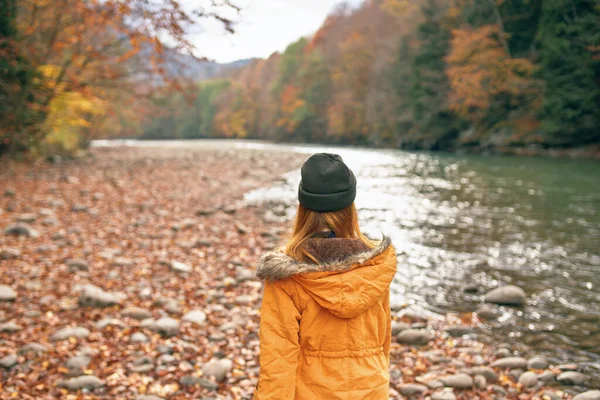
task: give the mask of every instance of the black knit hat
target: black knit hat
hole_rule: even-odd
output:
[[[314,211],[323,212],[328,212],[340,210],[352,204],[356,196],[356,180],[352,171],[348,168],[339,155],[326,153],[317,153],[308,158],[302,166],[301,171],[301,179],[298,192],[298,201],[306,208]]]

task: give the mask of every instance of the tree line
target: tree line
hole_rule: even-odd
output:
[[[157,113],[141,125],[142,136],[148,138],[245,137],[281,141],[354,144],[427,149],[487,148],[536,145],[546,147],[580,146],[600,142],[600,3],[594,0],[369,0],[356,9],[343,5],[339,6],[312,37],[299,39],[282,53],[252,63],[221,79],[203,82],[176,94],[168,92],[154,100]]]

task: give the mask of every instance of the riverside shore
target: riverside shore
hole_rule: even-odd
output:
[[[281,244],[289,227],[277,219],[278,205],[243,203],[243,194],[281,179],[282,173],[299,168],[306,155],[273,150],[206,147],[198,148],[93,148],[88,156],[63,163],[30,165],[0,160],[0,364],[0,399],[188,399],[250,399],[258,375],[260,300],[262,284],[253,276],[258,255]],[[581,393],[592,378],[576,365],[553,366],[541,357],[519,354],[519,350],[474,340],[477,325],[494,316],[492,307],[468,315],[447,315],[444,321],[428,321],[403,313],[401,306],[394,309],[390,398],[471,399],[600,399],[600,392]]]

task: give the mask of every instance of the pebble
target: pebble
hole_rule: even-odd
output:
[[[177,362],[177,359],[173,356],[170,354],[162,354],[157,360],[158,364],[160,365],[164,365],[173,364]]]
[[[207,317],[205,313],[201,310],[191,310],[183,316],[182,320],[192,322],[196,324],[201,325],[205,322]]]
[[[462,389],[471,388],[473,385],[473,378],[467,374],[463,373],[452,375],[440,378],[440,380],[444,385],[449,387]]]
[[[587,376],[581,373],[573,371],[567,371],[560,374],[557,379],[561,384],[570,385],[582,385],[588,380]]]
[[[492,389],[493,392],[500,395],[505,396],[507,395],[507,391],[501,386],[497,385],[493,385],[491,389]]]
[[[121,299],[118,294],[110,292],[106,292],[100,288],[90,284],[83,286],[79,299],[79,304],[82,306],[87,306],[100,308],[105,307],[109,307],[120,303]]]
[[[7,247],[2,249],[1,250],[0,255],[0,259],[6,260],[19,258],[21,255],[21,251],[15,248]]]
[[[409,384],[404,384],[400,385],[399,390],[399,391],[402,395],[407,396],[421,395],[428,390],[428,387],[424,385],[420,384],[408,383]]]
[[[513,354],[512,353],[509,349],[505,348],[502,348],[498,349],[495,355],[499,358],[504,358],[509,357]]]
[[[539,397],[543,400],[561,400],[563,397],[551,391],[546,390],[541,393]]]
[[[150,319],[142,321],[142,327],[145,327],[151,330],[158,333],[162,336],[166,338],[176,336],[179,332],[179,322],[172,318],[168,317],[164,317],[157,320]]]
[[[473,328],[471,326],[465,325],[456,325],[454,326],[448,326],[444,328],[444,331],[448,333],[450,335],[454,337],[460,337],[462,336],[473,332]]]
[[[520,357],[505,357],[507,358],[502,358],[495,361],[491,364],[492,367],[506,369],[527,369],[527,359]]]
[[[432,339],[431,335],[426,330],[422,329],[411,329],[413,328],[402,331],[396,337],[398,342],[402,344],[415,345],[424,345],[430,342]]]
[[[12,301],[16,300],[17,296],[17,294],[11,287],[4,285],[0,285],[0,301]]]
[[[452,390],[445,389],[442,391],[436,392],[432,394],[431,399],[434,400],[456,400],[456,396]]]
[[[130,308],[126,308],[122,311],[122,315],[126,317],[132,318],[138,320],[142,320],[150,318],[152,318],[152,313],[148,310],[143,308],[135,307],[128,307]]]
[[[487,385],[487,380],[485,376],[481,375],[476,375],[474,378],[474,385],[479,389],[485,389]]]
[[[136,332],[132,334],[130,339],[132,342],[139,343],[143,343],[148,342],[149,339],[148,338],[144,333],[140,332]]]
[[[498,304],[519,306],[523,305],[526,301],[526,295],[524,291],[520,287],[512,285],[508,285],[506,286],[500,287],[492,290],[485,295],[485,301],[489,303],[493,303]]]
[[[540,370],[548,368],[549,364],[549,363],[544,357],[538,356],[536,356],[528,360],[528,368],[531,369],[536,369]]]
[[[526,388],[530,388],[536,386],[538,382],[538,377],[536,373],[530,371],[528,372],[524,372],[518,379],[518,383],[522,385],[522,386]]]
[[[76,356],[69,358],[65,364],[66,368],[73,370],[79,369],[82,370],[86,369],[89,365],[91,361],[91,357],[82,355],[80,356]]]
[[[556,375],[551,371],[545,371],[538,375],[538,379],[543,382],[547,382],[552,381],[555,379]]]
[[[492,320],[496,319],[500,317],[501,313],[498,309],[488,304],[485,304],[481,306],[475,311],[478,317],[483,319]]]
[[[104,382],[95,376],[91,375],[87,375],[69,379],[58,384],[59,387],[74,391],[84,389],[92,390],[104,386]]]
[[[509,371],[508,376],[513,382],[518,382],[519,377],[523,374],[524,371],[521,369],[513,369]]]
[[[122,321],[118,319],[114,318],[103,318],[103,319],[97,322],[95,326],[97,330],[104,330],[106,327],[111,326],[120,328],[124,329],[128,327],[128,325]]]
[[[59,330],[49,337],[51,341],[59,341],[68,339],[72,337],[79,338],[87,338],[91,332],[87,328],[81,327],[67,327]]]
[[[574,399],[572,400],[600,400],[600,390],[593,390],[582,393],[581,393],[572,398]]]
[[[45,353],[49,351],[49,349],[45,346],[44,345],[37,343],[33,342],[27,344],[21,348],[18,352],[19,354],[36,353],[34,354]]]
[[[15,223],[17,224],[12,224],[7,227],[4,231],[5,235],[9,235],[23,237],[29,237],[34,238],[39,237],[39,233],[29,225],[24,223]]]
[[[83,271],[88,271],[89,269],[89,265],[87,261],[83,259],[70,259],[65,262],[70,272]]]
[[[579,368],[578,364],[560,364],[562,365],[558,365],[557,368],[562,371],[577,371]]]
[[[393,321],[391,325],[392,332],[391,330],[391,332],[392,336],[396,336],[401,332],[405,330],[410,329],[410,325],[404,322],[397,321]]]
[[[12,353],[0,358],[0,367],[7,369],[8,369],[12,367],[18,363],[18,359],[16,354]]]
[[[242,305],[251,304],[254,299],[252,296],[248,295],[240,295],[235,299],[236,303]]]
[[[487,381],[492,382],[498,381],[499,377],[498,375],[492,368],[488,367],[474,367],[469,370],[470,371],[472,375],[481,375],[485,377]],[[469,372],[464,371],[464,372],[469,373]]]
[[[162,397],[157,396],[153,395],[138,395],[136,398],[136,400],[164,400],[164,398]]]
[[[188,273],[192,271],[192,267],[189,265],[175,260],[171,260],[169,264],[170,269],[175,272],[182,273]]]
[[[17,215],[15,219],[18,222],[29,223],[33,223],[38,217],[38,215],[33,213],[23,213],[18,215]]]
[[[11,321],[6,323],[0,324],[0,332],[13,333],[17,332],[23,329],[22,328],[22,327],[14,322],[15,321]]]
[[[214,377],[217,382],[222,382],[225,378],[227,374],[232,368],[233,364],[231,360],[226,358],[218,359],[212,358],[208,363],[203,366],[202,370],[204,375],[207,376]]]

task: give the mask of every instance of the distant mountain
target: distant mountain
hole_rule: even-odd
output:
[[[244,59],[235,61],[228,63],[220,63],[198,59],[190,55],[183,54],[170,49],[167,53],[168,61],[164,64],[168,74],[174,77],[180,77],[197,81],[208,80],[223,75],[236,69],[241,68],[247,65],[256,59]]]

